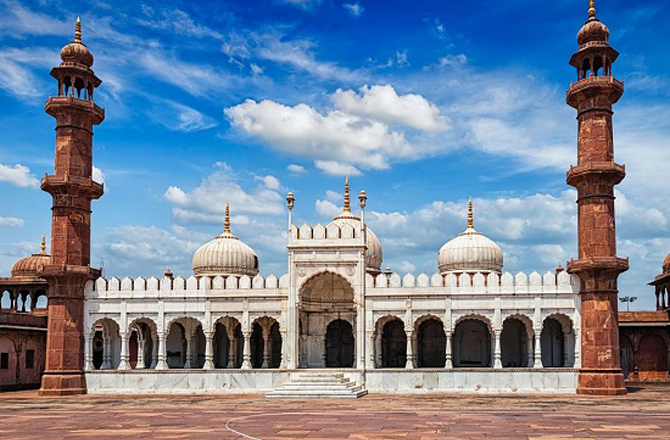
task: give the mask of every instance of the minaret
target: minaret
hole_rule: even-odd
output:
[[[617,317],[617,281],[619,274],[628,269],[628,260],[616,257],[616,241],[614,203],[614,186],[622,181],[625,175],[624,167],[614,162],[612,124],[612,106],[623,95],[623,83],[612,77],[612,65],[619,54],[607,43],[609,36],[608,28],[596,18],[594,4],[591,0],[588,19],[577,35],[579,50],[570,58],[570,64],[578,70],[577,82],[572,83],[567,93],[567,103],[578,111],[578,163],[567,172],[567,183],[578,190],[578,259],[569,262],[567,269],[581,279],[581,367],[578,380],[577,392],[581,394],[594,394],[609,395],[627,393],[620,365],[619,336]]]
[[[86,282],[99,276],[101,271],[90,268],[90,238],[91,200],[100,198],[104,191],[103,185],[92,181],[92,146],[93,126],[102,123],[105,112],[93,102],[94,91],[101,83],[92,70],[93,56],[81,41],[81,22],[77,19],[74,40],[61,50],[61,65],[52,69],[51,76],[58,80],[58,95],[50,97],[46,103],[45,112],[56,119],[56,146],[54,175],[44,176],[40,188],[52,195],[51,264],[44,267],[40,274],[49,284],[47,350],[45,370],[40,391],[40,395],[86,394],[86,384],[83,370],[84,326],[84,286]]]

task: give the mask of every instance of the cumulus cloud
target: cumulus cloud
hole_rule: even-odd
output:
[[[7,182],[19,187],[26,187],[35,188],[39,187],[39,181],[30,170],[28,167],[21,164],[17,164],[13,166],[0,164],[0,182]]]
[[[338,89],[332,97],[336,107],[345,112],[355,115],[365,116],[377,120],[392,124],[397,124],[427,131],[442,131],[448,128],[448,119],[440,113],[439,108],[421,95],[413,94],[398,95],[392,85],[382,85],[364,86],[359,89],[358,93],[352,90],[346,90]]]
[[[303,166],[295,164],[290,164],[286,167],[287,171],[288,171],[294,174],[302,174],[306,172],[306,170]]]
[[[322,162],[320,168],[328,167],[332,170],[336,163],[360,165],[366,168],[381,169],[388,168],[390,158],[413,157],[416,151],[405,138],[404,133],[390,130],[388,126],[382,122],[360,117],[336,110],[323,114],[308,105],[301,104],[291,107],[269,100],[260,101],[246,100],[244,103],[225,109],[225,114],[233,126],[265,141],[269,147],[286,153],[315,159]]]
[[[256,186],[249,190],[245,190],[237,180],[236,176],[225,163],[218,163],[219,170],[204,178],[200,185],[189,191],[185,191],[177,186],[170,186],[164,193],[164,198],[174,205],[173,212],[173,218],[178,221],[186,223],[192,222],[213,223],[222,223],[226,205],[229,202],[233,215],[246,214],[275,215],[284,213],[283,198],[277,191],[281,186],[280,181],[273,176],[255,176],[255,180],[259,181],[261,185]]]
[[[315,166],[326,174],[330,175],[341,176],[357,176],[362,174],[360,170],[354,166],[336,161],[331,161],[315,160]]]
[[[0,227],[20,228],[24,226],[24,220],[19,218],[11,217],[1,217],[0,215]]]
[[[328,200],[319,200],[317,199],[315,203],[315,207],[317,214],[323,217],[333,217],[339,214],[341,210],[339,207],[332,202]]]
[[[348,11],[352,16],[357,17],[361,16],[364,13],[365,9],[361,4],[357,2],[352,2],[354,3],[346,3],[341,6]]]

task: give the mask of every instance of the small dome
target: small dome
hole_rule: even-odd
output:
[[[590,42],[600,42],[607,43],[609,36],[609,31],[606,25],[605,25],[596,18],[596,12],[593,0],[592,0],[588,11],[589,17],[587,21],[579,31],[577,37],[578,44],[582,46]]]
[[[200,247],[195,253],[193,257],[193,267],[194,275],[199,276],[231,276],[229,275],[240,276],[247,275],[252,277],[258,274],[258,269],[259,265],[257,256],[253,249],[233,235],[230,230],[230,226],[229,205],[226,209],[225,229],[223,233],[208,243]]]
[[[669,254],[664,258],[662,269],[663,267],[663,273],[670,273],[670,254]]]
[[[52,258],[46,252],[46,247],[45,238],[43,235],[41,245],[41,249],[40,253],[34,254],[28,257],[22,258],[15,263],[11,271],[12,277],[39,277],[38,272],[42,266],[50,264]]]
[[[448,272],[494,272],[501,273],[503,266],[503,253],[501,249],[497,244],[474,229],[473,224],[472,202],[470,200],[468,214],[468,226],[466,230],[457,237],[445,244],[440,250],[438,256],[438,266],[440,273],[444,274]]]
[[[93,65],[94,60],[93,56],[81,39],[81,23],[79,17],[77,20],[75,34],[75,39],[61,50],[61,58],[64,63],[70,63],[79,64],[89,68]]]
[[[366,254],[366,265],[367,271],[374,275],[381,273],[381,266],[383,259],[382,247],[379,239],[373,231],[368,227],[366,227],[366,243],[367,247]],[[347,177],[345,183],[344,204],[343,211],[332,220],[329,224],[334,224],[341,228],[343,226],[347,224],[355,228],[360,226],[361,220],[351,212],[350,205],[349,185]]]

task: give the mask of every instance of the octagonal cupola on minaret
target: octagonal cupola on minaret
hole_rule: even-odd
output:
[[[230,225],[230,209],[227,203],[224,226],[224,232],[198,249],[193,256],[193,270],[195,276],[241,276],[246,275],[252,277],[259,273],[259,264],[257,255],[253,249],[231,233]]]

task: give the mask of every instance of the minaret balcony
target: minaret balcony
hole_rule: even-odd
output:
[[[626,175],[625,166],[608,161],[602,162],[591,161],[575,166],[571,166],[566,176],[568,185],[575,187],[579,185],[582,181],[586,180],[590,177],[596,177],[600,180],[605,180],[612,185],[615,185],[621,182]]]
[[[583,79],[576,82],[572,82],[566,94],[566,100],[567,104],[574,108],[579,109],[579,105],[586,100],[598,96],[606,95],[610,105],[616,103],[622,95],[624,91],[624,83],[611,76],[592,76]]]
[[[53,196],[67,194],[67,195],[83,197],[91,199],[98,199],[104,194],[104,185],[94,181],[90,178],[82,178],[65,174],[64,176],[50,175],[46,175],[41,182],[41,189]]]
[[[45,112],[51,116],[55,117],[65,109],[70,110],[74,109],[83,111],[93,115],[93,125],[98,125],[105,119],[105,110],[97,105],[91,100],[81,99],[74,96],[50,96],[46,102],[45,108]]]

